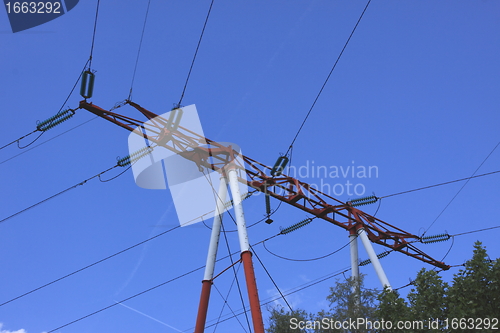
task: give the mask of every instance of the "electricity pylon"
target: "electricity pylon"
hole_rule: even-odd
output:
[[[206,168],[220,172],[224,185],[229,177],[232,191],[235,180],[276,199],[300,209],[314,216],[349,231],[353,279],[358,279],[357,237],[360,237],[382,285],[391,287],[371,243],[375,243],[447,271],[451,267],[431,257],[412,244],[420,241],[420,237],[396,227],[356,208],[355,200],[348,202],[343,202],[314,188],[308,184],[297,179],[280,173],[275,173],[273,168],[243,155],[240,163],[233,159],[235,152],[230,148],[201,136],[181,126],[171,127],[167,120],[129,100],[125,102],[135,108],[150,121],[148,123],[113,112],[105,110],[85,100],[80,102],[80,107],[130,131],[134,131],[139,126],[146,130],[139,134],[155,144],[161,146],[194,162],[201,168]],[[253,275],[250,248],[243,248],[240,235],[240,244],[242,251],[242,260],[245,255],[249,269],[245,271],[255,332],[263,333],[262,317],[259,309],[255,309],[255,298],[249,285],[256,282],[248,274]],[[213,277],[213,265],[205,273],[203,289],[205,295]],[[226,174],[224,168],[231,164],[233,169],[244,171],[246,178],[240,177],[233,173]],[[209,256],[216,257],[213,251],[217,246],[218,236],[211,235],[213,240],[217,236],[217,240],[211,241]],[[243,214],[240,198],[233,190],[233,199]],[[200,301],[200,309],[204,303],[208,306],[208,296]],[[208,147],[201,147],[199,142],[208,143]],[[223,217],[216,214],[215,223]]]

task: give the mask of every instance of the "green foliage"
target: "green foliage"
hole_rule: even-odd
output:
[[[359,318],[375,320],[376,301],[379,291],[363,288],[364,275],[360,275],[359,281],[349,278],[344,281],[337,280],[334,287],[330,287],[330,293],[327,297],[329,304],[329,309],[320,311],[316,314],[309,315],[303,310],[286,311],[281,307],[268,309],[270,312],[268,333],[278,333],[299,332],[316,333],[349,332],[349,330],[343,329],[332,329],[327,326],[331,326],[332,320],[341,322],[352,320]],[[303,330],[296,329],[292,331],[290,323],[291,318],[298,318],[292,320],[306,322]],[[324,320],[328,320],[328,324],[325,329]],[[368,332],[365,329],[358,332]],[[353,290],[358,292],[353,294]]]
[[[268,308],[268,310],[271,314],[269,318],[269,328],[265,329],[269,333],[307,333],[307,330],[293,329],[292,328],[291,324],[295,322],[304,321],[310,320],[310,316],[305,311],[300,309],[291,311],[285,311],[283,307],[279,306],[272,308]]]
[[[423,269],[418,272],[416,279],[412,283],[413,287],[407,295],[407,301],[401,297],[397,291],[386,289],[381,293],[377,291],[363,288],[364,275],[360,277],[359,284],[350,278],[342,282],[337,281],[327,297],[330,309],[321,311],[316,314],[307,315],[304,310],[296,310],[290,314],[282,309],[272,309],[270,321],[272,330],[268,329],[268,333],[280,333],[295,332],[312,333],[353,332],[345,329],[331,329],[311,328],[303,330],[290,330],[290,318],[294,316],[305,321],[321,321],[324,317],[340,322],[365,318],[372,321],[382,321],[394,323],[405,322],[413,323],[422,321],[426,327],[418,329],[398,329],[394,325],[392,330],[377,330],[384,333],[399,332],[411,333],[416,332],[477,332],[477,329],[451,327],[452,320],[458,320],[494,318],[500,319],[500,258],[493,261],[489,259],[486,250],[479,241],[474,246],[473,257],[464,264],[465,268],[455,274],[451,285],[443,281],[436,271]],[[484,327],[480,332],[498,332]],[[439,327],[428,328],[430,320]],[[361,330],[357,332],[376,332],[376,330],[365,331]],[[450,326],[446,329],[444,328],[446,324]]]
[[[379,319],[379,320],[390,321],[391,323],[395,323],[399,321],[404,321],[410,319],[410,309],[406,301],[402,298],[400,296],[399,292],[395,290],[391,290],[385,287],[384,290],[378,297],[379,304],[375,312],[375,317]],[[393,330],[387,330],[383,331],[388,333],[395,332],[399,331],[395,329]]]
[[[441,277],[433,270],[421,269],[417,275],[416,279],[413,283],[414,286],[408,294],[407,298],[408,298],[410,310],[409,313],[409,319],[413,321],[424,320],[439,320],[439,327],[443,326],[442,320],[446,319],[447,315],[446,297],[445,297],[448,284],[442,281]],[[421,330],[421,332],[430,332],[434,330]]]
[[[450,318],[474,318],[499,317],[499,311],[498,309],[500,297],[499,279],[500,277],[500,264],[498,258],[495,263],[490,260],[483,245],[479,241],[474,244],[473,258],[465,263],[465,269],[461,269],[454,277],[453,284],[449,289],[448,296],[449,301],[448,304]]]

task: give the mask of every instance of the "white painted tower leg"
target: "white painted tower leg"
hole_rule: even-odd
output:
[[[351,230],[349,235],[350,243],[351,268],[351,276],[353,284],[350,292],[354,295],[355,299],[355,314],[357,315],[360,304],[360,293],[359,269],[358,248],[357,235],[354,230]]]
[[[211,280],[213,276],[217,253],[220,234],[220,231],[227,194],[227,181],[225,177],[221,175],[220,182],[218,192],[216,199],[216,207],[214,219],[212,227],[211,235],[208,253],[205,270],[204,280]]]
[[[248,294],[253,325],[255,333],[264,333],[264,328],[258,293],[252,259],[246,225],[243,209],[236,168],[234,165],[227,168],[229,169],[227,173],[233,201],[241,252],[241,260],[243,264],[245,275]]]
[[[202,290],[195,329],[195,333],[202,333],[204,330],[208,308],[209,299],[217,253],[220,235],[220,231],[227,194],[227,181],[225,177],[221,175],[218,192],[216,195],[216,204],[214,220],[213,222],[209,247],[205,269],[204,278],[202,282]]]
[[[368,255],[374,268],[383,287],[387,287],[390,289],[392,289],[387,277],[373,248],[372,244],[369,239],[364,229],[360,228],[358,231],[358,234],[362,241]]]
[[[350,241],[350,245],[351,267],[351,277],[357,281],[359,280],[359,275],[358,248],[357,235],[355,234],[350,234],[349,237]]]

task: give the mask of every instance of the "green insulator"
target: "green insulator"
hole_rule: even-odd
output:
[[[369,259],[368,259],[361,261],[359,264],[359,266],[363,266],[367,265],[371,263],[371,260]]]
[[[380,259],[383,258],[387,256],[392,252],[390,251],[385,251],[381,253],[376,256]]]
[[[284,170],[289,160],[287,156],[280,156],[277,160],[270,173],[272,177],[280,176]]]
[[[91,70],[87,70],[82,73],[82,75],[81,88],[80,93],[82,97],[86,99],[92,97],[93,93],[94,86],[95,74],[90,71]]]
[[[267,215],[270,215],[271,213],[270,196],[267,192],[265,195],[266,212]]]
[[[245,194],[241,195],[241,201],[243,201],[249,198],[250,196],[251,198],[252,193],[248,192]],[[224,203],[224,208],[227,208],[233,205],[233,201],[232,199]]]
[[[378,198],[375,196],[367,196],[369,197],[365,197],[352,200],[349,202],[352,207],[362,206],[365,205],[374,203],[378,201]]]
[[[181,108],[174,108],[170,113],[168,121],[167,128],[171,131],[176,131],[180,123],[180,121],[183,115],[183,109]]]
[[[37,124],[37,130],[42,131],[46,131],[69,119],[70,118],[75,114],[75,111],[71,109],[67,109]]]
[[[118,158],[117,161],[117,165],[123,167],[135,162],[140,159],[150,154],[150,153],[153,149],[150,147],[145,147],[133,153],[122,158]]]
[[[296,230],[310,223],[312,220],[311,218],[307,218],[307,219],[301,221],[289,227],[282,229],[281,230],[280,234],[287,234]]]
[[[444,234],[440,234],[431,236],[426,236],[421,238],[421,242],[425,244],[440,242],[449,240],[451,237],[449,234],[445,233]]]
[[[392,252],[390,251],[385,251],[377,255],[377,258],[381,259],[387,256]],[[369,259],[368,259],[361,261],[359,264],[359,266],[363,266],[367,265],[371,263],[371,260]]]

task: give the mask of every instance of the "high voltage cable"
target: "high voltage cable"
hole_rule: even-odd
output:
[[[54,332],[60,329],[87,318],[104,311],[115,306],[134,298],[156,289],[162,286],[174,281],[191,274],[199,270],[204,269],[205,265],[199,267],[166,281],[155,286],[147,289],[141,292],[135,294],[122,300],[93,312],[70,322],[51,330],[46,332],[49,333]],[[218,262],[237,254],[240,251],[236,251],[215,261]],[[253,244],[253,247],[263,242],[272,239],[280,234],[277,234],[257,243]]]
[[[70,190],[85,184],[92,179],[100,177],[103,174],[119,166],[117,165],[114,166],[102,172],[84,180],[84,181],[78,183],[74,185],[43,200],[24,209],[1,220],[0,219],[0,223],[4,222],[10,219],[39,205],[49,200],[69,191]]]
[[[460,233],[452,235],[449,236],[455,237],[453,236],[457,236],[473,233],[483,231],[489,230],[497,228],[500,228],[500,224],[499,226],[496,226],[488,228],[480,229],[467,232]]]
[[[176,280],[193,273],[204,268],[204,265],[197,268],[162,283],[153,287],[131,296],[121,301],[101,309],[57,328],[47,332],[50,333],[96,314],[106,310],[114,306],[158,288],[168,283]],[[313,282],[300,285],[304,287],[295,290],[289,289],[290,290],[294,290],[283,295],[284,297],[302,290],[346,272],[349,271],[349,267],[339,272],[328,275],[326,277],[320,278]],[[205,327],[207,328],[213,326],[249,311],[243,307],[244,311],[236,315],[219,321],[215,324],[210,325]],[[496,226],[494,227],[471,231],[454,235],[455,236],[475,232],[493,229],[494,228],[500,228],[500,226]],[[252,245],[252,247],[281,235],[280,233]],[[265,305],[280,299],[281,296],[266,302],[261,302],[261,306]],[[215,261],[218,262],[238,253],[236,250],[235,252]],[[397,290],[405,287],[411,285],[411,283],[407,285],[394,290]],[[158,237],[163,234],[159,234],[151,239]],[[149,239],[141,242],[141,244],[150,240]],[[462,265],[455,265],[453,267],[464,266]],[[119,253],[125,252],[123,250]],[[138,244],[132,247],[140,245]],[[23,297],[21,296],[17,298]],[[189,331],[190,329],[185,331]]]
[[[427,186],[410,190],[396,193],[380,197],[377,198],[381,199],[399,195],[413,192],[417,191],[431,188],[449,184],[462,181],[469,180],[475,178],[481,177],[498,173],[500,172],[500,170],[496,170],[498,171],[495,171],[483,174],[473,176],[465,178],[455,180],[437,184]]]
[[[101,0],[97,0],[97,4],[95,17],[93,30],[91,46],[90,50],[89,63],[89,69],[91,68],[93,55],[94,45],[95,41],[96,31],[98,16],[100,1]]]
[[[134,248],[145,243],[157,238],[170,232],[181,227],[179,225],[152,237],[135,244],[115,253],[88,265],[59,278],[43,285],[16,297],[4,302],[0,304],[2,306],[21,298],[46,287],[69,277],[96,265],[105,261]]]
[[[178,107],[180,107],[187,87],[193,67],[195,62],[200,45],[207,25],[210,15],[214,1],[215,0],[212,0],[203,26],[197,46],[191,63],[185,83],[182,91],[180,99],[178,103]]]
[[[309,261],[313,261],[323,259],[337,253],[345,248],[349,245],[350,245],[353,240],[354,242],[354,238],[346,244],[340,248],[328,254],[322,256],[309,259],[299,259],[287,258],[276,254],[272,252],[266,247],[265,243],[264,241],[263,245],[267,252],[274,256],[284,260],[302,262]]]
[[[237,275],[237,273],[235,269],[229,244],[227,237],[227,233],[223,232],[224,237],[228,252],[229,257],[231,262],[231,267],[233,271],[234,277],[236,281],[237,286],[239,295],[243,308],[245,308],[244,300],[242,294],[241,289]],[[245,314],[246,321],[250,332],[251,332],[251,328],[249,320],[248,315]],[[224,225],[221,219],[221,223],[222,231],[224,231]],[[234,222],[234,219],[231,214],[229,214],[233,220]],[[217,193],[218,198],[221,199],[220,198]]]
[[[447,204],[430,225],[424,232],[422,236],[424,236],[427,232],[435,223],[449,206],[463,189],[468,183],[470,180],[477,172],[481,167],[489,158],[500,144],[500,140],[496,145],[481,163],[465,183],[457,192]]]
[[[262,266],[275,287],[283,298],[283,299],[290,309],[292,311],[293,311],[290,305],[284,296],[274,280],[265,266],[251,245],[250,244],[250,248],[256,256],[258,260]],[[218,193],[216,192],[212,182],[207,175],[203,173],[208,183],[211,185],[214,195],[215,193],[214,199],[222,201]],[[227,246],[229,252],[229,245],[223,223],[221,223],[222,229]],[[243,307],[245,308],[239,284],[237,279],[236,272],[235,276]],[[229,216],[235,224],[237,224],[235,219],[229,211],[228,212]],[[245,315],[250,331],[251,331],[249,320],[246,311]],[[232,256],[231,261],[232,265],[231,266],[234,272],[234,265],[232,261]],[[271,214],[269,214],[263,219],[268,219]],[[251,225],[255,225],[263,220],[260,221]],[[280,234],[284,234],[281,231]],[[239,202],[241,203],[244,199]],[[277,211],[276,209],[273,213]]]
[[[235,281],[236,281],[236,275],[235,275],[227,293],[226,297],[223,296],[221,292],[218,288],[217,285],[212,282],[214,287],[221,297],[223,299],[224,303],[219,314],[219,318],[218,320],[222,317],[223,311],[226,305],[235,316],[235,314],[233,310],[227,301]],[[238,318],[236,316],[236,318],[238,322],[245,332],[247,332],[245,328]],[[241,261],[239,261],[240,263],[236,272],[237,273],[238,273],[241,266]],[[216,331],[217,325],[214,329],[214,333]]]
[[[323,278],[317,279],[317,281],[313,282],[306,283],[304,287],[289,292],[284,296],[288,296],[302,290],[313,286],[317,284],[349,271],[349,269],[345,269],[341,271],[336,273],[330,274]],[[215,323],[205,327],[206,328],[208,328],[220,323],[226,321],[242,314],[249,311],[250,310],[243,309],[244,311],[239,313],[235,316],[231,316],[224,319]],[[261,307],[268,304],[276,301],[280,299],[282,297],[277,297],[268,301],[262,302],[260,303]],[[182,332],[187,332],[192,330],[192,327],[191,329],[185,330]],[[293,290],[295,288],[293,288],[289,290]]]
[[[289,307],[290,311],[294,311],[293,310],[291,306],[288,302],[280,289],[265,266],[258,255],[257,254],[255,250],[251,247],[251,248],[256,256],[256,257],[262,266],[273,284],[281,296],[281,297],[287,305]]]
[[[135,64],[133,74],[128,100],[132,100],[132,94],[133,86],[136,74],[136,72],[138,65],[139,58],[143,40],[145,30],[150,6],[151,0],[149,0],[147,6],[147,8],[144,21],[140,40],[137,55]]]
[[[89,122],[98,118],[100,116],[97,116],[93,118],[82,123],[51,138],[41,143],[26,150],[22,151],[22,152],[7,159],[1,162],[0,161],[0,165],[21,155],[44,144],[52,140],[69,132]]]
[[[291,143],[285,155],[287,156],[302,129],[305,124],[315,105],[323,91],[338,63],[344,52],[354,33],[365,13],[368,7],[372,0],[368,0],[368,1],[359,18],[349,36],[341,51],[329,73],[320,90],[319,91],[310,108]]]
[[[38,137],[37,137],[31,142],[25,146],[21,147],[19,144],[19,141],[33,134],[38,131],[40,130],[37,129],[25,135],[1,147],[0,146],[0,150],[1,150],[17,142],[18,147],[19,149],[23,149],[28,147],[38,140],[45,132],[46,131],[41,131],[41,132]],[[83,71],[86,67],[89,62],[89,60],[87,60],[82,71],[80,73],[77,79],[70,92],[61,106],[57,114],[55,115],[59,114],[73,93],[83,73]],[[50,126],[50,122],[48,125]]]

